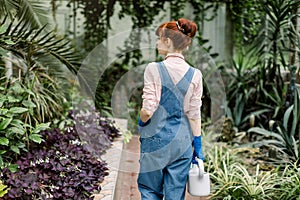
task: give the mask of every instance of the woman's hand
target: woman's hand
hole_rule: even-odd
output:
[[[197,159],[196,161],[196,157],[202,160],[204,160],[204,156],[202,150],[202,137],[201,135],[199,136],[195,136],[193,142],[194,149],[192,161],[193,164],[198,164]]]
[[[143,108],[142,108],[140,112],[140,118],[142,122],[146,123],[151,117],[151,112]]]

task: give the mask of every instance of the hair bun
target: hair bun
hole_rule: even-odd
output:
[[[182,18],[178,19],[178,25],[185,31],[182,31],[184,34],[190,37],[194,37],[196,33],[197,29],[197,26],[193,21],[185,19],[186,18]]]

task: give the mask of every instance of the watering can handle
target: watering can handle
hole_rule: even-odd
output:
[[[202,177],[204,173],[204,167],[203,160],[196,157],[196,161],[198,162],[199,172],[199,176]]]

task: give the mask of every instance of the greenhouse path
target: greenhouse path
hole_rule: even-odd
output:
[[[139,143],[138,136],[134,135],[129,143],[124,144],[121,138],[115,140],[112,146],[102,158],[107,162],[109,170],[109,174],[102,183],[101,185],[102,191],[94,196],[94,200],[141,200],[140,195],[137,186],[137,179],[139,164]],[[190,196],[187,192],[185,200],[206,200],[209,198],[194,197]]]

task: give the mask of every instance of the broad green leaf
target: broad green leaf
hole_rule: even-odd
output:
[[[28,111],[28,109],[27,108],[19,107],[11,107],[13,108],[9,109],[9,112],[15,114],[20,114]]]
[[[20,154],[20,151],[18,147],[13,145],[14,146],[10,146],[10,149],[14,152],[18,154]]]
[[[9,190],[3,190],[5,191],[0,191],[0,197],[2,197],[9,192],[7,191]]]
[[[8,146],[9,144],[9,140],[8,139],[4,137],[0,137],[0,145]]]
[[[8,167],[9,170],[14,173],[18,171],[18,165],[16,164],[10,164]]]
[[[15,133],[11,131],[8,129],[5,133],[5,137],[7,138],[11,138],[15,137]]]
[[[0,115],[7,115],[8,109],[4,108],[0,109]]]
[[[16,98],[12,96],[8,96],[8,102],[11,103],[16,103],[21,101],[21,99]]]
[[[20,94],[24,93],[25,90],[23,89],[19,83],[15,83],[11,88],[11,90],[12,90],[18,94]]]
[[[31,101],[29,100],[24,100],[22,103],[22,105],[24,105],[26,107],[33,108],[37,106]]]
[[[31,134],[30,136],[29,134],[29,139],[39,144],[43,141],[43,138],[42,140],[41,135],[37,134]]]
[[[0,155],[1,155],[7,152],[6,150],[0,150]]]
[[[48,9],[47,4],[43,3],[43,1],[19,1],[20,10],[18,14],[18,16],[20,19],[20,20],[34,28],[39,28],[48,23]]]
[[[8,129],[8,132],[15,134],[22,135],[24,135],[26,131],[22,126],[22,128],[16,127],[12,127]]]
[[[5,185],[1,186],[1,183],[0,185],[0,197],[4,197],[4,195],[8,193],[8,191],[7,186],[3,186]]]
[[[65,121],[61,121],[63,122],[60,122],[58,128],[61,130],[63,130],[65,126],[66,122],[65,124]]]
[[[39,124],[34,128],[33,133],[39,133],[41,131],[46,130],[50,128],[50,122],[46,123],[43,123]]]
[[[6,94],[4,94],[0,93],[0,100],[4,100],[3,101],[7,100],[7,98]],[[4,90],[6,89],[0,86],[0,90]]]
[[[0,169],[2,169],[2,167],[4,164],[1,154],[0,157]]]
[[[29,109],[29,113],[31,116],[35,115],[33,114],[34,112],[33,108],[31,108]]]
[[[0,48],[0,57],[5,56],[7,56],[5,55],[9,52],[1,47]]]
[[[24,149],[26,147],[24,143],[23,142],[19,142],[17,145],[20,149]]]
[[[33,96],[35,96],[35,93],[33,92],[31,91],[33,90],[27,89],[24,90],[29,94]]]
[[[5,32],[7,28],[5,26],[1,25],[0,28],[0,34],[5,33]]]
[[[15,44],[16,43],[10,40],[4,40],[4,43],[11,45]]]
[[[24,129],[23,125],[24,127],[24,122],[18,119],[14,119],[11,121],[11,125],[15,127],[20,129]]]
[[[0,130],[5,130],[11,122],[13,118],[4,118],[4,119],[0,124]]]

